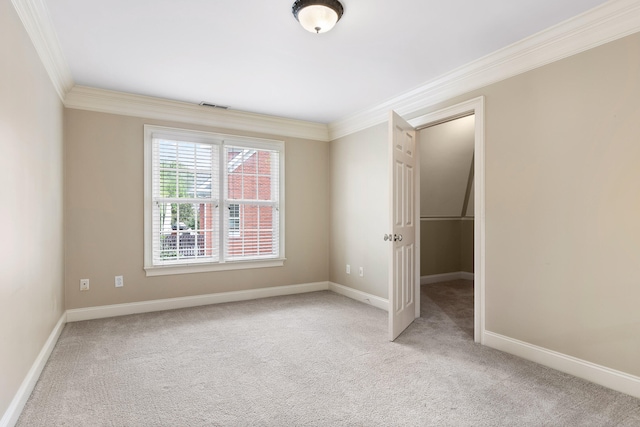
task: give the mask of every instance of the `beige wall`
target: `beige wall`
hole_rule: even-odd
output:
[[[461,231],[461,222],[458,218],[453,220],[421,221],[420,228],[420,243],[421,247],[420,276],[426,276],[461,271],[461,246],[462,242]]]
[[[331,142],[330,147],[330,203],[331,208],[330,257],[329,280],[336,283],[369,293],[382,298],[388,298],[388,254],[391,246],[383,240],[384,234],[389,232],[389,213],[388,200],[389,196],[388,137],[388,125],[382,124]],[[358,267],[364,267],[364,278],[358,275]],[[351,275],[346,275],[346,264],[351,264]]]
[[[469,177],[472,170],[475,136],[475,116],[472,115],[426,128],[418,132],[420,152],[420,212],[421,218],[420,245],[421,249],[420,272],[421,277],[462,271],[473,272],[473,221],[464,221],[471,224],[463,224],[462,217],[468,215],[473,217],[473,187],[469,185]],[[464,210],[466,197],[468,209]],[[457,219],[444,219],[448,217],[457,217]]]
[[[0,141],[2,156],[2,167],[0,173],[2,208],[0,212],[0,221],[2,225],[0,283],[0,419],[4,413],[63,312],[64,299],[63,286],[63,146],[62,105],[10,1],[0,2],[0,26],[2,34],[0,38]]]
[[[635,375],[640,375],[640,287],[637,280],[640,275],[640,149],[640,33],[630,36],[484,88],[416,113],[412,117],[481,95],[485,95],[486,215],[486,326],[487,330]]]
[[[475,117],[472,115],[423,129],[418,132],[418,139],[420,151],[420,211],[421,217],[455,216],[460,217],[466,214],[463,210],[471,168],[473,160],[475,135]]]
[[[66,270],[65,277],[66,305],[68,309],[166,298],[324,281],[328,280],[328,143],[267,135],[243,134],[285,141],[286,260],[284,267],[153,277],[146,277],[143,266],[143,124],[152,124],[241,134],[233,131],[108,114],[67,109],[65,113],[66,175],[65,183],[66,201]],[[80,278],[90,278],[90,291],[79,292]],[[124,275],[124,288],[114,288],[115,275]]]
[[[440,274],[462,272],[474,273],[474,219],[443,219],[441,220],[422,220],[420,231],[421,258],[420,263],[420,273],[421,277]]]

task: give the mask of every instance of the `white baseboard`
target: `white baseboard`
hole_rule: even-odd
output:
[[[329,290],[342,295],[358,301],[363,302],[381,309],[387,311],[388,311],[388,300],[348,287],[335,283],[329,281],[328,288]]]
[[[0,427],[13,427],[16,423],[39,378],[42,371],[66,323],[66,313],[63,313],[48,338],[22,383],[5,413],[0,421]]]
[[[586,380],[635,397],[640,399],[640,377],[625,373],[564,354],[491,332],[485,330],[484,337],[484,345],[518,356]]]
[[[325,290],[329,289],[328,282],[313,283],[264,288],[258,289],[227,292],[186,297],[173,298],[103,306],[67,310],[67,322],[72,322],[152,312],[230,302],[242,301],[269,297],[289,295]]]
[[[424,276],[422,276],[420,280],[420,284],[423,285],[455,280],[465,279],[466,280],[474,280],[474,274],[469,272],[459,271],[460,272],[455,272],[439,274]]]

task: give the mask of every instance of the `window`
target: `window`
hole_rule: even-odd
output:
[[[284,265],[284,231],[283,176],[284,142],[241,137],[145,125],[145,269],[148,275],[171,274]]]
[[[233,203],[229,205],[229,231],[231,235],[235,237],[240,235],[240,205]]]

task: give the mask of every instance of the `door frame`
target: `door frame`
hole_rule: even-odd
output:
[[[474,341],[481,344],[485,343],[485,149],[484,130],[485,126],[484,105],[484,95],[407,121],[417,130],[471,114],[475,114],[474,169],[474,299]],[[420,289],[420,283],[418,279],[416,286],[417,303],[416,308],[416,317],[420,316],[420,305],[419,301]],[[416,184],[416,205],[419,206],[420,196],[420,187]],[[420,227],[416,226],[416,241],[419,242],[420,234]],[[419,164],[417,174],[419,180]],[[416,259],[418,266],[420,260]]]

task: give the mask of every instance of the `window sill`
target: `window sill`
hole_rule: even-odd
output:
[[[241,261],[221,263],[197,264],[167,265],[169,266],[145,266],[146,277],[152,276],[173,275],[209,272],[237,270],[260,268],[280,267],[284,265],[285,258],[279,259],[258,260],[248,261]]]

